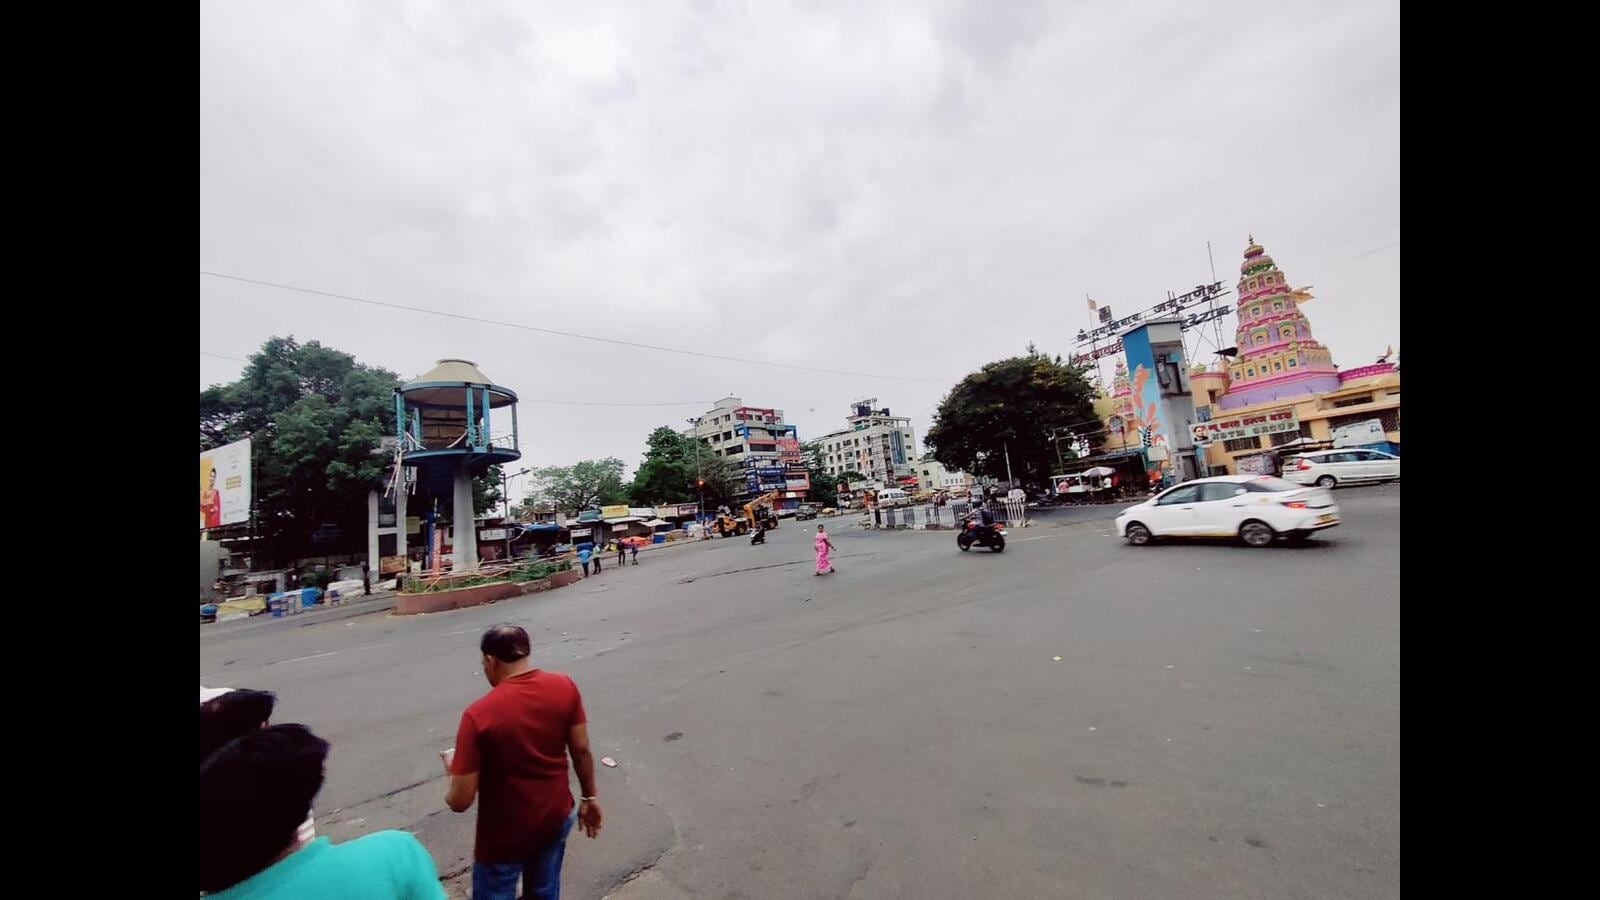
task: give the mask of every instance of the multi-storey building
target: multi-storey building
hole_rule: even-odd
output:
[[[727,397],[718,401],[712,409],[693,421],[685,436],[699,439],[709,447],[712,455],[727,458],[743,471],[746,481],[746,497],[777,489],[785,493],[777,506],[781,509],[793,508],[803,500],[809,487],[809,478],[800,455],[796,426],[784,424],[783,410],[745,406],[741,398]]]
[[[888,408],[874,409],[877,399],[871,398],[853,404],[846,429],[825,435],[818,440],[821,456],[819,463],[823,470],[835,475],[854,470],[881,487],[913,485],[916,477],[914,462],[917,456],[914,436],[909,417],[893,417]]]

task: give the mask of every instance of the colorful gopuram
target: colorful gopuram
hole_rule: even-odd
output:
[[[1228,365],[1229,385],[1216,402],[1219,409],[1230,410],[1261,403],[1336,390],[1341,381],[1328,349],[1313,338],[1310,325],[1300,305],[1311,298],[1308,290],[1290,288],[1285,274],[1251,235],[1244,256],[1238,288],[1236,343],[1238,354]]]

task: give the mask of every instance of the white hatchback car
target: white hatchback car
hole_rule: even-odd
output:
[[[1252,547],[1265,547],[1279,537],[1297,541],[1307,539],[1312,533],[1340,524],[1339,510],[1328,491],[1319,487],[1305,487],[1271,476],[1235,475],[1199,479],[1179,484],[1145,502],[1126,509],[1116,519],[1117,531],[1133,545],[1144,545],[1159,537],[1237,537]]]
[[[1359,449],[1344,449],[1311,452],[1297,455],[1285,460],[1283,464],[1283,476],[1286,480],[1305,485],[1314,484],[1327,489],[1342,484],[1367,483],[1400,479],[1400,457],[1379,451]]]

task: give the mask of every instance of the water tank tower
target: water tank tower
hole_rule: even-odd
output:
[[[431,370],[395,392],[396,423],[403,465],[417,469],[417,483],[432,496],[452,496],[451,513],[454,526],[453,561],[456,572],[478,565],[476,529],[474,523],[472,479],[482,474],[492,465],[513,462],[520,458],[516,411],[517,395],[511,389],[494,384],[469,360],[443,359]]]

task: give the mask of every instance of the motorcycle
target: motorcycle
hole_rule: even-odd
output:
[[[962,551],[967,551],[974,545],[988,547],[997,553],[1004,552],[1006,531],[995,525],[983,525],[976,516],[970,515],[963,519],[962,526],[957,535],[958,548]]]
[[[766,528],[758,525],[757,529],[753,533],[750,542],[752,546],[765,543],[765,538]]]

